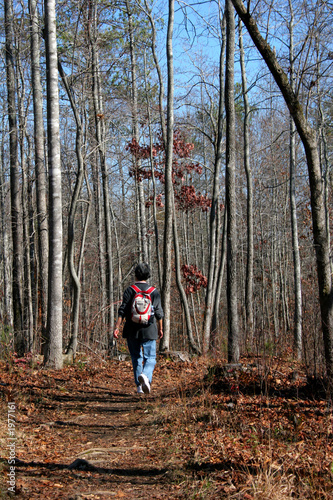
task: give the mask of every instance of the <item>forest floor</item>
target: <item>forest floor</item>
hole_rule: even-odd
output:
[[[107,360],[79,357],[73,366],[67,366],[61,371],[48,371],[20,360],[0,363],[0,450],[0,498],[10,498],[9,487],[15,482],[16,496],[23,499],[101,499],[120,498],[129,499],[267,499],[271,500],[296,499],[333,499],[333,422],[331,402],[327,399],[322,382],[307,379],[301,368],[294,363],[276,358],[246,358],[237,368],[218,361],[198,359],[188,362],[159,358],[154,374],[151,395],[136,395],[130,361]],[[15,455],[15,465],[10,464]]]

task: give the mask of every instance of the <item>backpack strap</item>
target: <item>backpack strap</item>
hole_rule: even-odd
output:
[[[149,294],[149,295],[156,289],[153,286],[149,287],[146,291],[142,290],[138,287],[136,285],[132,285],[131,288],[137,293]]]

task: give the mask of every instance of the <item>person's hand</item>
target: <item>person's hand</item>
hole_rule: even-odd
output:
[[[158,333],[159,340],[160,339],[162,339],[163,335],[163,330],[160,330]]]
[[[119,329],[117,328],[115,328],[113,334],[114,338],[117,339],[118,339],[119,335]]]

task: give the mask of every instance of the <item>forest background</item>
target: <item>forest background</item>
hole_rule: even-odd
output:
[[[213,353],[237,362],[241,353],[295,354],[312,374],[324,374],[326,362],[332,363],[332,325],[326,324],[330,334],[322,336],[323,290],[328,296],[332,318],[332,288],[323,283],[313,218],[314,196],[309,157],[292,107],[287,105],[273,76],[230,4],[212,1],[200,3],[131,1],[109,2],[97,0],[45,2],[8,0],[0,7],[3,21],[1,99],[2,106],[1,149],[1,342],[3,355],[43,352],[48,366],[61,368],[63,351],[74,358],[78,348],[108,354],[123,348],[113,344],[112,331],[123,289],[133,281],[133,265],[140,260],[148,261],[153,271],[151,282],[161,289],[166,318],[166,332],[160,350],[177,350],[200,354]],[[251,9],[251,16],[271,51],[270,55],[284,72],[309,127],[315,132],[320,163],[321,201],[324,214],[325,252],[330,256],[332,205],[331,153],[332,149],[332,3],[320,1],[258,2]],[[332,257],[327,263],[332,276]]]

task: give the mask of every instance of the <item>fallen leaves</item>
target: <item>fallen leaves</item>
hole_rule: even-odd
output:
[[[154,372],[153,391],[146,401],[136,397],[131,368],[128,362],[88,363],[64,368],[62,372],[49,372],[29,368],[27,364],[12,367],[10,372],[2,365],[1,386],[4,400],[9,392],[17,406],[17,477],[21,498],[67,499],[79,492],[82,498],[107,498],[111,490],[114,497],[132,499],[149,498],[240,498],[244,499],[279,498],[330,498],[333,491],[332,412],[325,395],[314,381],[308,384],[303,374],[293,377],[294,368],[279,360],[271,360],[270,370],[266,370],[261,359],[256,363],[245,361],[238,367],[210,366],[203,360],[192,362],[175,362],[160,359]],[[3,428],[6,416],[2,408],[0,415]],[[3,431],[1,444],[7,439]],[[5,467],[6,459],[3,453],[2,459]]]

